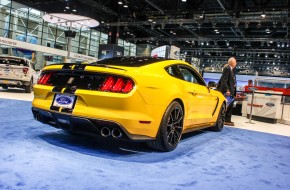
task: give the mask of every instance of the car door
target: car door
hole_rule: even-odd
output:
[[[194,125],[198,126],[203,124],[207,124],[212,118],[214,110],[215,110],[218,99],[215,96],[211,95],[209,88],[206,85],[204,81],[194,69],[188,66],[184,65],[179,65],[178,67],[182,76],[184,80],[184,84],[186,93],[187,100],[186,105],[189,108],[187,116],[190,122],[190,126]]]

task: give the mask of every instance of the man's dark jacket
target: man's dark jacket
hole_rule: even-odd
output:
[[[236,85],[235,83],[236,79],[234,73],[229,65],[227,65],[227,66],[223,68],[223,72],[218,85],[217,88],[217,89],[224,94],[228,91],[230,91],[230,94],[233,96],[237,95],[236,94]]]

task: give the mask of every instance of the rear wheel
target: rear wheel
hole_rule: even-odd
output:
[[[166,152],[174,150],[177,146],[180,140],[182,135],[183,123],[183,110],[181,106],[178,102],[174,101],[168,106],[168,107],[163,116],[160,127],[155,141],[151,141],[147,143],[149,147],[153,148],[154,149],[162,151],[166,151]]]
[[[2,88],[6,90],[8,89],[8,85],[3,85]]]
[[[28,86],[25,86],[25,93],[31,93],[33,89],[33,81],[32,78]]]
[[[225,104],[223,104],[220,110],[218,118],[214,126],[213,125],[210,129],[217,132],[221,131],[223,128],[225,120],[226,107]]]

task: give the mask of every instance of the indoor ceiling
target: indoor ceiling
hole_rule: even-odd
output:
[[[75,8],[77,14],[92,17],[102,23],[96,29],[102,31],[119,33],[120,38],[139,44],[166,45],[174,45],[181,47],[182,53],[189,57],[193,56],[201,58],[203,64],[209,65],[213,62],[225,62],[229,56],[233,56],[237,57],[238,61],[258,65],[273,64],[286,66],[289,65],[290,51],[289,47],[290,43],[289,38],[289,0],[185,0],[73,0],[49,0],[45,1],[31,0],[17,0],[15,1],[43,11],[51,13],[70,12]],[[70,9],[64,8],[68,5]]]

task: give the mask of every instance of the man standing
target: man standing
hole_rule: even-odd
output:
[[[232,57],[228,59],[228,64],[223,68],[223,72],[219,82],[218,89],[220,92],[226,96],[230,96],[235,97],[236,93],[236,78],[233,70],[236,66],[237,63],[235,58],[233,57]],[[233,103],[231,103],[227,108],[225,119],[225,125],[235,126],[234,125],[234,124],[231,120],[232,113],[233,107]]]

